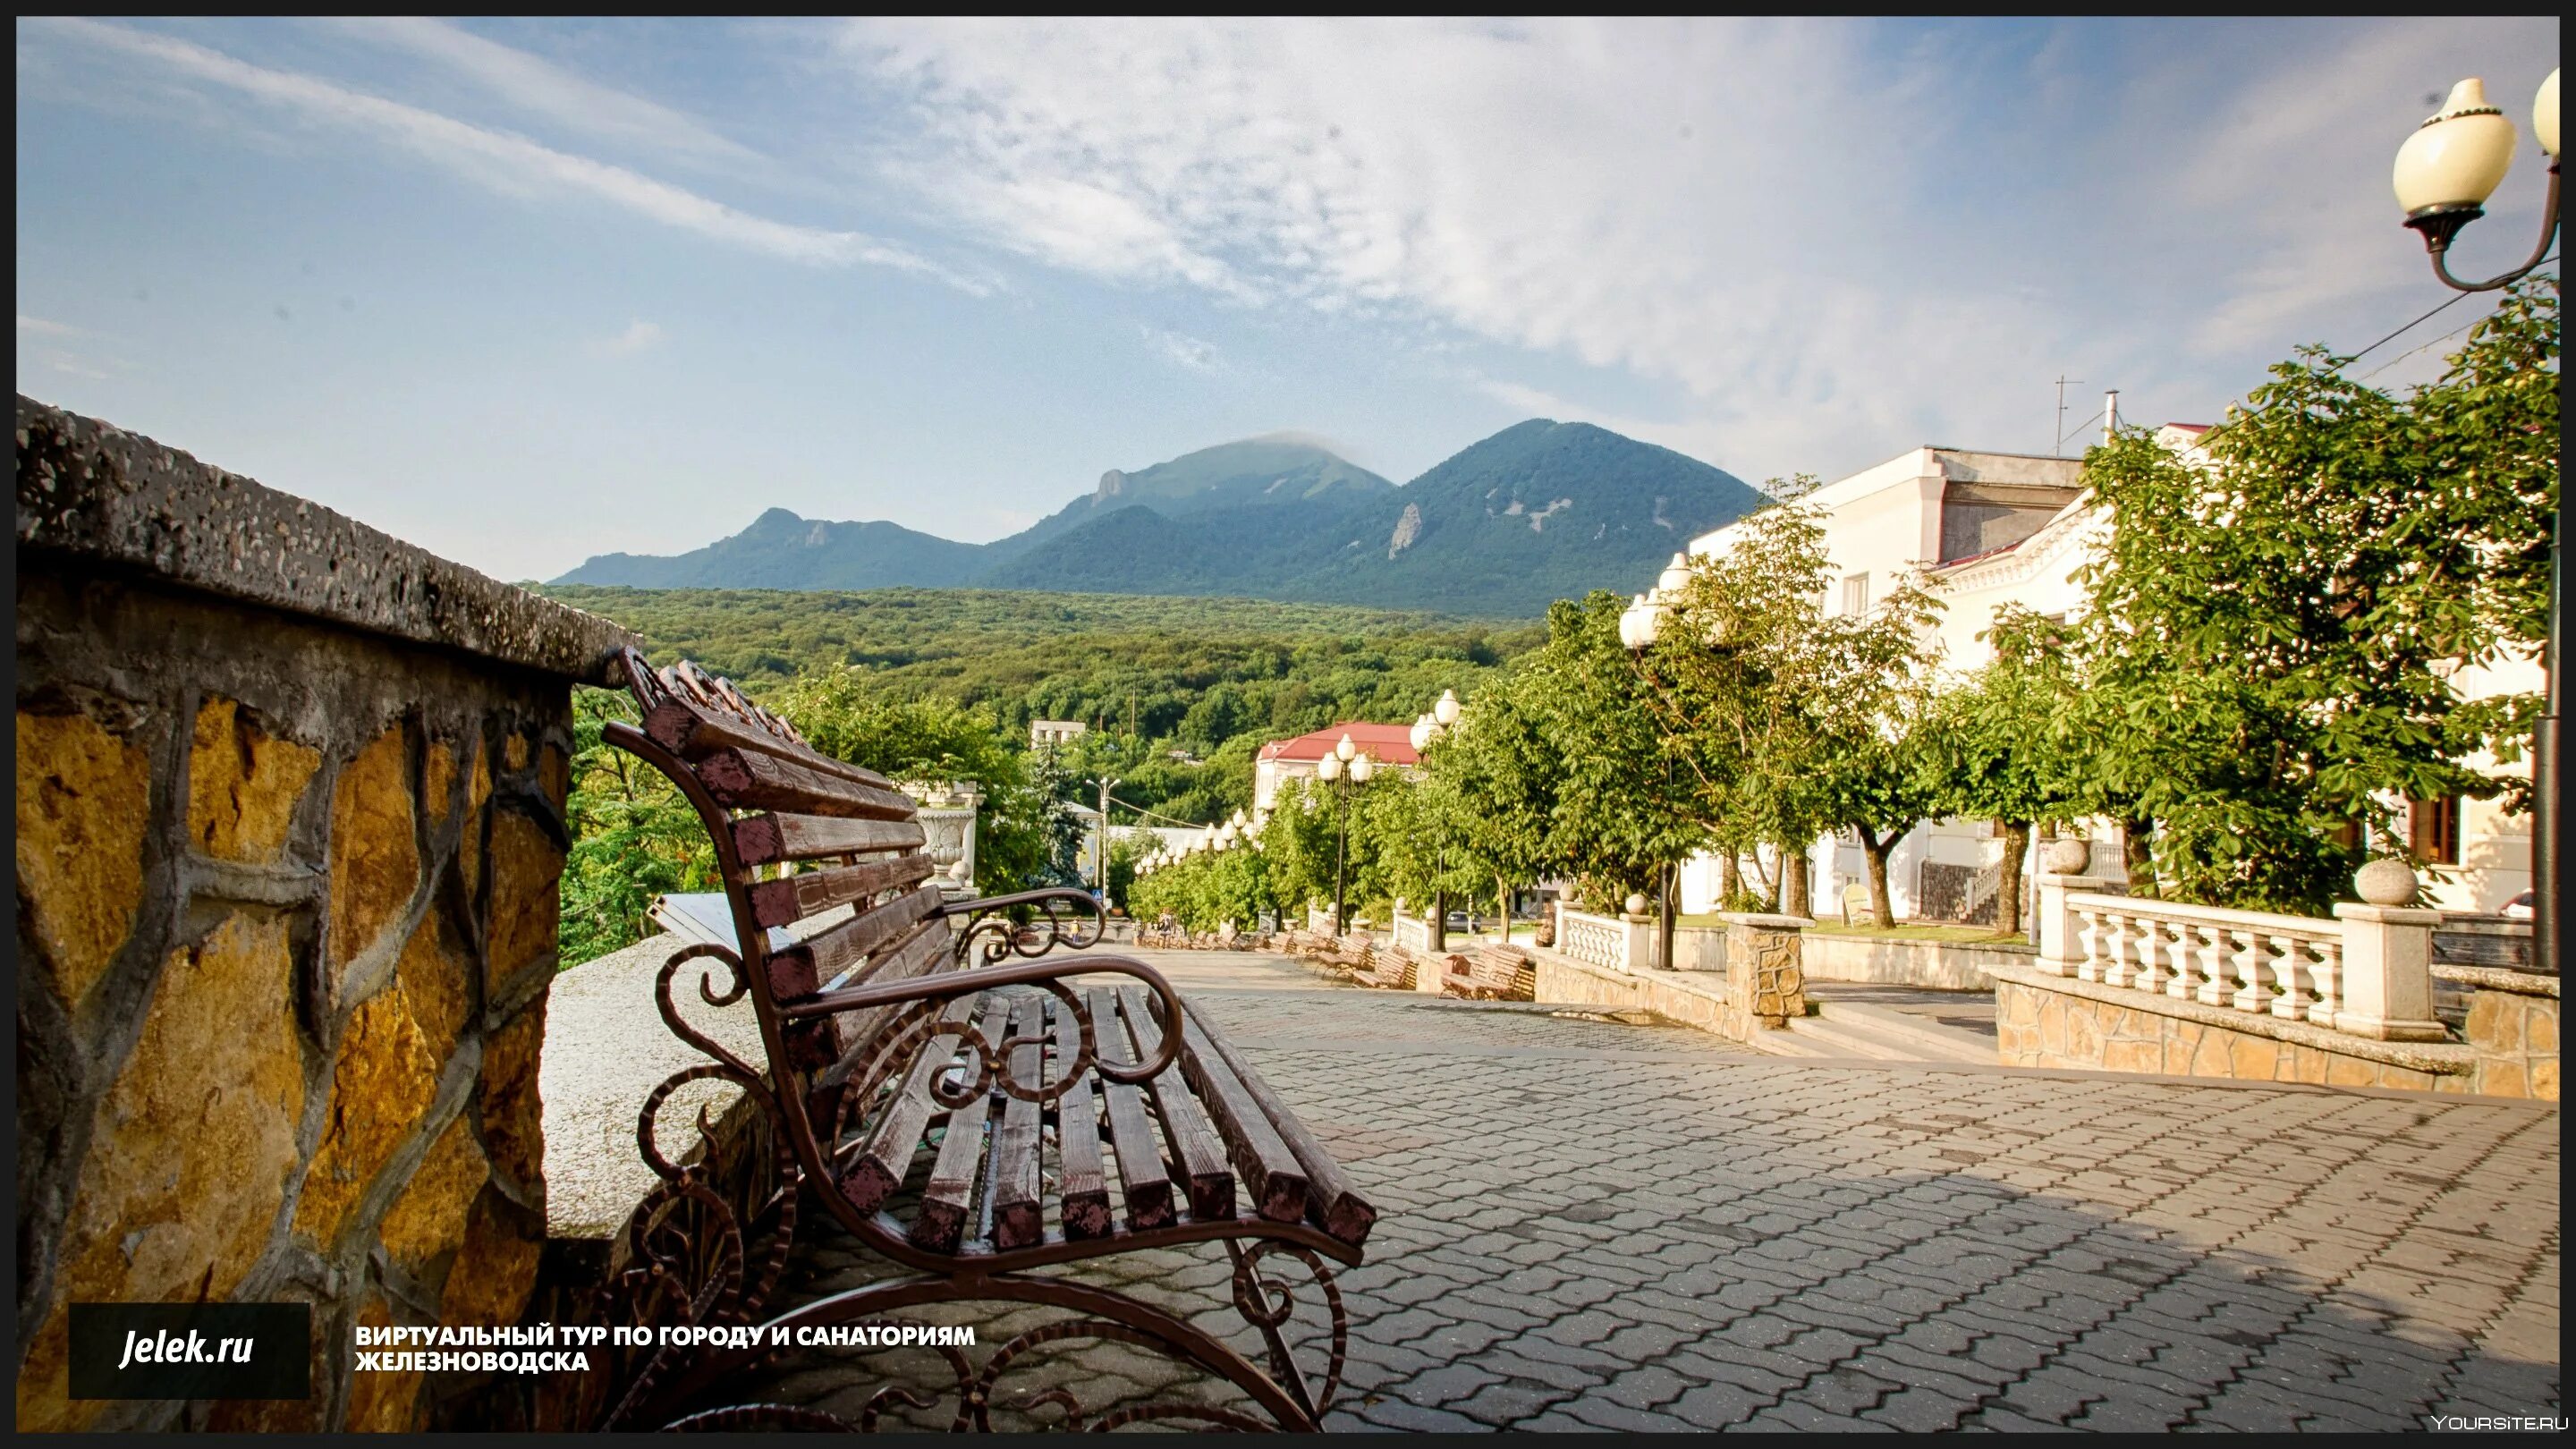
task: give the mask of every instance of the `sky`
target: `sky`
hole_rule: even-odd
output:
[[[1917,445],[2052,452],[2061,375],[2076,449],[2112,386],[2127,422],[2208,421],[2302,343],[2353,351],[2444,300],[2388,191],[2394,149],[2461,76],[2477,75],[2523,134],[2513,173],[2453,253],[2464,274],[2519,265],[2537,231],[2545,161],[2529,131],[2530,98],[2558,57],[2555,21],[2452,18],[2318,21],[154,21],[17,22],[17,389],[146,435],[505,579],[552,578],[597,552],[678,553],[739,530],[768,506],[985,541],[1017,531],[1120,470],[1244,436],[1296,430],[1399,482],[1526,417],[1592,421],[1745,477],[1839,476]],[[2371,355],[2383,386],[2431,376],[2473,298]]]

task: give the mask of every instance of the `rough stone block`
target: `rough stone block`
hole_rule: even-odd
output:
[[[303,1056],[290,1001],[291,958],[286,921],[235,913],[196,944],[172,953],[164,967],[140,1036],[101,1105],[61,1244],[48,1319],[35,1337],[19,1380],[19,1429],[74,1428],[94,1418],[100,1403],[67,1401],[67,1304],[71,1301],[191,1301],[226,1297],[264,1252],[296,1153],[295,1134],[304,1088]]]
[[[253,714],[228,697],[209,697],[196,715],[188,769],[188,833],[191,848],[211,858],[255,864],[273,863],[283,854],[293,814],[321,760],[320,751],[271,735]]]
[[[538,1057],[543,1040],[546,1002],[542,996],[517,1018],[487,1040],[482,1060],[478,1096],[483,1137],[494,1164],[531,1192],[537,1190],[542,1178],[543,1156],[542,1107],[539,1088]]]
[[[462,1241],[448,1273],[440,1307],[441,1322],[506,1324],[518,1321],[534,1287],[543,1240],[543,1225],[510,1201],[496,1185],[487,1185],[473,1202],[465,1223]]]
[[[435,1096],[439,1061],[432,1056],[402,991],[389,986],[357,1008],[343,1030],[335,1059],[324,1131],[300,1195],[293,1220],[295,1230],[327,1249],[347,1226],[348,1215],[368,1185],[415,1129]]]
[[[2275,1078],[2281,1044],[2268,1038],[2231,1034],[2229,1045],[2230,1070],[2224,1074],[2247,1080],[2271,1080]]]
[[[372,946],[385,929],[402,916],[415,895],[421,873],[409,770],[408,729],[399,723],[383,731],[342,769],[335,785],[331,840],[330,961],[335,992],[349,962]]]
[[[359,1432],[404,1432],[420,1426],[419,1398],[423,1375],[417,1371],[352,1373],[343,1424],[347,1430]],[[354,1315],[355,1326],[382,1327],[395,1322],[383,1294],[371,1290]]]
[[[431,741],[425,753],[422,798],[428,817],[434,825],[443,825],[453,812],[457,767],[455,746],[444,738]]]
[[[141,897],[144,833],[149,819],[150,765],[143,744],[80,714],[38,714],[17,711],[16,863],[21,914],[44,975],[66,1005],[78,1005],[129,937]]]
[[[489,1178],[490,1170],[474,1139],[466,1113],[459,1113],[433,1144],[378,1226],[379,1239],[392,1260],[415,1278],[425,1277],[436,1258],[461,1241],[468,1209]]]
[[[556,945],[560,908],[558,885],[565,854],[538,822],[519,811],[504,809],[495,812],[491,827],[492,879],[486,945],[486,997],[497,998],[507,978],[551,955]]]
[[[2369,1086],[2377,1084],[2375,1064],[2366,1060],[2328,1053],[2325,1082],[2329,1086]]]
[[[556,809],[561,810],[568,799],[569,787],[569,760],[561,749],[550,743],[540,749],[538,764],[538,781],[541,792]]]
[[[439,909],[426,911],[398,960],[392,988],[400,992],[430,1060],[442,1063],[454,1053],[471,1012],[471,996],[476,967],[454,927]]]

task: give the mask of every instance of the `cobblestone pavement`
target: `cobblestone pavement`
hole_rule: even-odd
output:
[[[1352,1327],[1348,1382],[1327,1426],[1344,1429],[2036,1428],[2407,1429],[2433,1416],[2559,1413],[2559,1113],[2526,1104],[1974,1067],[1806,1062],[1754,1055],[1685,1028],[1329,986],[1284,958],[1149,953],[1234,1036],[1382,1207],[1365,1266],[1342,1273]],[[1153,1399],[1242,1402],[1126,1345],[1076,1341],[1002,1380],[996,1409],[1060,1387],[1094,1410]],[[933,1352],[782,1353],[728,1399],[809,1404],[851,1416],[887,1382],[948,1383]],[[1228,1265],[1214,1246],[1086,1264],[1075,1275],[1185,1312],[1251,1354],[1257,1342],[1226,1306]],[[887,1275],[844,1237],[799,1246],[790,1298],[803,1302]],[[922,1311],[919,1321],[972,1322],[988,1346],[1044,1316],[979,1307]],[[956,1399],[888,1419],[944,1425]],[[1043,1403],[1020,1422],[1061,1423]]]

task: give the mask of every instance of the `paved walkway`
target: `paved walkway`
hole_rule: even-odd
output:
[[[1327,1424],[1344,1429],[2026,1428],[2421,1429],[2430,1416],[2559,1413],[2559,1114],[2540,1105],[1973,1067],[1789,1060],[1749,1054],[1699,1032],[1542,1008],[1485,1006],[1327,985],[1284,957],[1148,953],[1216,1017],[1336,1150],[1383,1211],[1365,1266],[1342,1275],[1352,1323],[1348,1385]],[[1124,1345],[1090,1343],[1004,1379],[996,1409],[1063,1387],[1091,1410],[1155,1399],[1229,1398]],[[733,1398],[809,1404],[853,1416],[887,1382],[945,1383],[934,1354],[910,1350],[783,1354]],[[1252,1350],[1255,1342],[1224,1305],[1228,1269],[1213,1247],[1086,1266],[1078,1274],[1171,1305]],[[799,1247],[792,1301],[847,1289],[885,1273],[845,1238]],[[1038,1319],[980,1308],[924,1312],[922,1321],[972,1322],[987,1346]],[[888,1420],[945,1425],[955,1396]],[[1024,1422],[1060,1423],[1060,1410],[1040,1404]]]

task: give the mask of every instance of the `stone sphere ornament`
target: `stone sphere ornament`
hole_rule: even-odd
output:
[[[2411,905],[2416,899],[2419,884],[2417,875],[2404,861],[2393,858],[2383,858],[2366,863],[2354,876],[2355,889],[2363,901],[2371,905],[2385,907],[2401,907]]]
[[[1645,915],[1647,905],[1646,897],[1641,893],[1633,893],[1626,897],[1624,904],[1625,913],[1632,916]]]
[[[2051,841],[2043,851],[2042,864],[2049,873],[2061,875],[2080,875],[2090,863],[2090,845],[2081,837],[2064,836]]]

